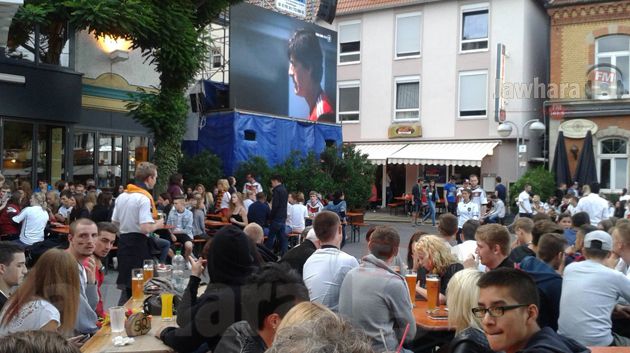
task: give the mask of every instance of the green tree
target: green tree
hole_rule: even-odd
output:
[[[547,198],[554,195],[556,187],[554,174],[543,167],[537,167],[529,170],[520,177],[518,181],[513,184],[510,191],[510,197],[508,200],[509,204],[514,208],[515,202],[514,200],[517,198],[519,193],[523,191],[525,184],[530,184],[532,187],[532,195],[540,195],[541,200],[547,200]]]
[[[222,162],[220,158],[207,150],[192,157],[184,157],[179,164],[178,170],[183,176],[185,186],[195,187],[196,184],[203,184],[207,191],[211,191],[217,180],[222,177]]]
[[[168,176],[176,172],[181,153],[181,142],[184,134],[187,106],[185,98],[185,90],[201,68],[206,57],[207,47],[200,39],[212,19],[216,18],[223,9],[241,0],[26,0],[15,16],[11,26],[9,48],[21,46],[34,51],[36,47],[29,38],[37,27],[41,36],[39,46],[42,63],[58,64],[62,50],[67,41],[69,31],[85,29],[97,36],[110,35],[127,39],[132,42],[132,49],[139,49],[149,62],[154,64],[160,75],[159,93],[148,93],[131,97],[129,107],[134,118],[153,132],[156,143],[155,161],[162,175]],[[165,189],[167,178],[160,178],[156,188],[158,192]]]

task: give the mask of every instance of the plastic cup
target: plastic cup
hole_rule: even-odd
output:
[[[143,268],[133,268],[132,271],[131,283],[132,287],[132,296],[133,300],[143,300],[144,296],[143,292],[144,284],[144,278],[143,274],[144,270]]]
[[[172,321],[173,319],[173,302],[174,294],[172,293],[161,293],[161,305],[162,303],[161,311],[161,315],[162,321]]]
[[[438,275],[430,274],[432,275],[427,275],[426,279],[427,301],[427,306],[428,310],[432,310],[439,306],[439,299],[440,279]]]
[[[125,327],[126,315],[125,316],[126,309],[121,306],[117,306],[109,309],[111,329],[111,332],[116,333],[125,331]]]
[[[157,277],[166,279],[166,280],[170,281],[172,277],[172,265],[167,265],[160,264],[157,268]]]

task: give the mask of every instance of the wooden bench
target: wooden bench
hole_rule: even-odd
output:
[[[358,223],[353,223],[349,224],[351,227],[351,241],[354,242],[356,237],[358,243],[359,242],[361,241],[361,227],[369,227],[370,225],[366,223],[362,222],[356,222]]]
[[[399,207],[403,207],[404,209],[405,201],[395,201],[397,202],[388,203],[387,206],[389,208],[390,216],[392,213],[392,211],[394,211],[394,215],[397,215],[397,212]]]

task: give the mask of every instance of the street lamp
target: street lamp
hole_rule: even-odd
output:
[[[524,136],[521,136],[521,130],[519,130],[519,126],[513,122],[509,121],[504,121],[503,123],[499,124],[497,128],[497,132],[501,137],[505,138],[511,135],[513,128],[516,130],[516,175],[516,181],[519,177],[520,167],[520,157],[519,150],[521,143],[521,139],[524,139]],[[537,119],[533,119],[524,123],[522,127],[522,132],[524,133],[528,127],[531,132],[538,133],[544,132],[546,129],[545,125]]]

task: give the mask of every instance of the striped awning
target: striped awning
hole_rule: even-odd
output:
[[[383,165],[387,163],[389,156],[404,148],[408,144],[355,144],[356,149],[362,153],[368,155],[368,159],[374,164],[379,165]]]
[[[409,144],[396,152],[388,156],[387,164],[405,164],[428,165],[442,165],[473,166],[480,167],[482,159],[486,156],[493,154],[493,149],[498,145],[499,141],[484,141],[482,142],[462,142],[440,143],[442,142]]]

